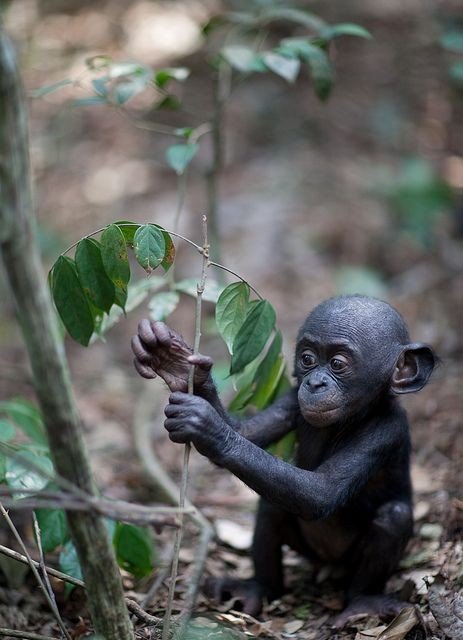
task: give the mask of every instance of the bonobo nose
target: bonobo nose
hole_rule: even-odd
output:
[[[327,387],[328,379],[325,373],[319,372],[314,372],[308,375],[304,383],[309,387],[311,391],[317,390]]]

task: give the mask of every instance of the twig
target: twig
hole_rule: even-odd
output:
[[[150,525],[157,527],[167,526],[177,529],[179,525],[176,516],[182,512],[177,508],[161,508],[136,505],[119,500],[115,506],[110,500],[81,501],[64,493],[62,499],[41,499],[39,495],[32,499],[8,499],[3,501],[4,506],[18,510],[26,510],[40,508],[62,509],[69,511],[92,512],[115,520],[119,520],[143,526]],[[182,513],[192,514],[196,513],[196,508],[187,506]],[[163,513],[172,515],[158,515],[158,509]]]
[[[195,354],[199,352],[199,347],[201,335],[201,323],[202,297],[205,286],[209,261],[209,249],[207,231],[207,218],[204,214],[202,218],[203,228],[203,248],[202,253],[203,257],[202,266],[201,277],[197,287],[196,309],[195,320],[195,332],[193,352]],[[179,528],[176,532],[174,546],[174,555],[172,565],[171,580],[170,584],[165,617],[165,622],[163,627],[162,640],[168,640],[169,636],[173,602],[178,571],[178,567],[180,550],[183,533],[183,518],[181,514]],[[180,490],[180,495],[179,504],[180,510],[184,508],[188,482],[189,460],[191,449],[191,443],[186,443],[184,449],[184,457]],[[194,379],[195,367],[192,366],[189,373],[188,382],[188,393],[193,394],[194,390]],[[189,618],[190,613],[186,612],[185,619]]]
[[[246,280],[237,273],[234,271],[223,265],[213,261],[209,261],[209,266],[212,266],[220,269],[227,272],[236,277],[244,283],[248,285],[253,292],[262,300],[263,296]]]
[[[0,553],[17,561],[29,565],[33,564],[35,568],[40,568],[40,563],[17,552],[2,545],[0,545]],[[46,567],[46,570],[49,575],[79,587],[85,588],[85,583],[81,580],[50,567]]]
[[[35,511],[32,511],[32,516],[37,548],[39,555],[39,564],[43,579],[51,599],[52,599],[56,608],[57,606],[55,595],[52,588],[47,571],[43,551],[41,533],[40,527]]]
[[[164,552],[158,571],[151,585],[142,600],[140,604],[143,609],[145,609],[149,607],[153,601],[159,589],[167,576],[170,566],[171,567],[174,550],[173,546],[167,548],[167,553]]]
[[[239,274],[226,266],[214,261],[211,261],[208,255],[208,266],[213,266],[222,270],[234,276],[248,285],[253,292],[261,299],[264,297],[243,277]],[[174,231],[164,229],[168,234],[173,236],[182,240],[194,248],[202,255],[205,249],[188,238]],[[82,237],[82,239],[87,239],[99,234],[106,230],[107,226],[96,230]],[[65,255],[75,247],[76,247],[80,240],[71,245],[60,255]],[[124,227],[137,226],[141,226],[137,223],[118,223],[118,226]]]
[[[16,539],[26,558],[33,574],[49,605],[66,640],[72,640],[71,637],[66,628],[54,601],[50,596],[44,583],[40,576],[36,566],[28,552],[20,535],[4,507],[2,503],[0,503],[0,510],[8,526]]]
[[[178,523],[175,517],[179,514],[179,507],[153,507],[135,504],[119,500],[111,500],[93,496],[81,490],[59,476],[49,474],[31,460],[25,458],[19,453],[12,454],[8,449],[7,454],[18,459],[21,463],[47,478],[65,487],[68,493],[64,492],[44,490],[39,492],[31,489],[19,489],[5,486],[0,487],[0,496],[10,496],[19,493],[31,494],[34,498],[12,499],[3,500],[3,505],[17,509],[25,509],[46,507],[51,508],[62,508],[68,511],[81,511],[86,512],[90,511],[109,518],[122,520],[142,525],[165,526],[177,527]],[[190,512],[196,510],[190,504],[185,511]],[[5,450],[4,446],[0,444],[0,450]]]
[[[125,599],[128,610],[147,625],[152,626],[160,625],[162,623],[162,619],[156,616],[147,613],[139,604],[134,601],[127,598]]]
[[[50,636],[46,636],[29,632],[15,630],[4,628],[0,628],[0,637],[8,636],[14,638],[19,638],[23,640],[56,640],[56,638]]]

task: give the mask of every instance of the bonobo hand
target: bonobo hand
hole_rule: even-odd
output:
[[[166,419],[164,425],[167,430],[172,441],[178,443],[193,443],[199,453],[220,464],[220,459],[230,448],[236,435],[232,428],[222,419],[214,408],[205,399],[192,395],[179,392],[170,394],[169,403],[165,408]]]
[[[211,358],[199,354],[193,355],[192,350],[185,342],[181,335],[171,329],[162,322],[153,322],[145,318],[138,324],[138,334],[132,338],[132,349],[135,355],[134,366],[141,376],[147,378],[155,378],[157,374],[165,381],[171,391],[187,391],[189,373],[191,366],[195,364],[194,389],[200,395],[206,395],[214,387],[210,373],[213,362]]]

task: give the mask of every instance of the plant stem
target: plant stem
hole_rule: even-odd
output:
[[[204,214],[202,219],[203,227],[203,243],[202,252],[203,258],[202,265],[201,278],[197,285],[197,290],[195,320],[195,331],[193,353],[198,353],[199,349],[201,334],[202,297],[206,283],[207,271],[209,264],[209,249],[207,227],[207,218]],[[162,640],[168,640],[169,636],[173,602],[178,571],[178,566],[180,550],[184,527],[183,515],[180,515],[180,525],[175,537],[171,577],[168,599],[162,636]],[[179,509],[184,508],[188,484],[189,460],[191,449],[191,443],[186,443],[184,449],[184,455],[181,484],[180,488]],[[194,394],[194,377],[195,367],[192,366],[189,373],[188,384],[188,393]],[[189,611],[185,617],[187,622],[189,615]]]

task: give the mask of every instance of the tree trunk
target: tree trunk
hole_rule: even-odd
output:
[[[31,363],[36,391],[46,426],[52,458],[58,474],[87,492],[95,494],[95,488],[81,431],[81,424],[76,409],[63,347],[57,331],[56,319],[50,301],[37,246],[31,193],[26,113],[22,96],[19,74],[16,67],[13,50],[4,32],[0,20],[0,248],[7,279],[16,304],[16,309]],[[72,538],[78,553],[87,589],[88,603],[96,633],[106,640],[133,640],[133,632],[125,605],[120,575],[103,521],[91,514],[69,512],[68,517]]]

